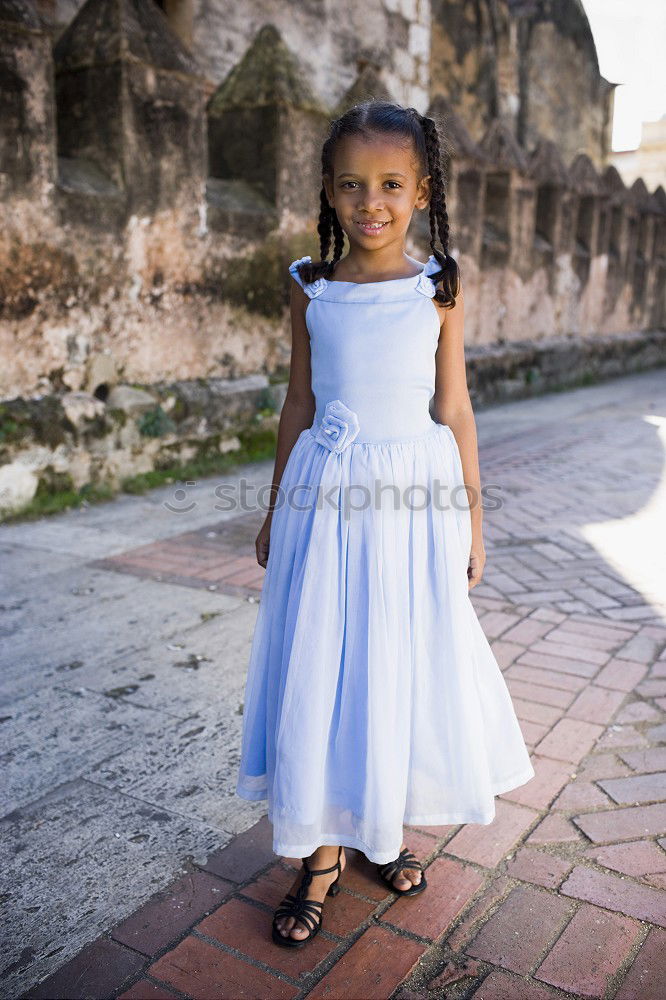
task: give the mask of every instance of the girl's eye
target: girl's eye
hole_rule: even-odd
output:
[[[343,188],[347,186],[347,185],[356,184],[357,182],[348,181],[346,182],[342,182],[342,186]],[[386,183],[395,185],[398,189],[402,186],[398,183],[400,182],[390,181],[386,182]]]

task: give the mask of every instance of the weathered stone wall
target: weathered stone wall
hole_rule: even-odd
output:
[[[432,22],[431,97],[442,95],[460,114],[473,139],[479,142],[492,122],[498,119],[507,124],[523,147],[531,150],[541,137],[556,142],[565,161],[584,151],[599,168],[605,166],[610,145],[613,85],[600,76],[593,37],[580,0],[474,0],[432,0]]]
[[[49,469],[72,467],[72,483],[119,482],[132,472],[206,449],[208,436],[222,453],[235,439],[252,406],[271,420],[263,389],[273,402],[288,373],[288,262],[318,249],[319,155],[329,119],[350,104],[371,94],[413,104],[439,119],[447,139],[452,248],[460,263],[466,290],[467,342],[470,350],[563,342],[655,330],[666,323],[666,195],[661,187],[651,195],[640,180],[627,189],[615,171],[598,164],[608,103],[593,55],[576,39],[580,76],[591,84],[589,114],[575,120],[541,82],[542,114],[529,95],[536,50],[554,53],[559,21],[547,22],[545,4],[520,5],[535,10],[528,41],[519,41],[527,22],[508,2],[432,5],[422,0],[387,0],[361,8],[323,5],[289,4],[225,5],[208,0],[165,3],[175,22],[146,0],[40,0],[0,0],[0,65],[4,81],[0,124],[0,398],[6,401],[0,425],[0,462],[9,495],[25,500]],[[200,423],[193,439],[190,424],[161,422],[162,408],[198,379],[218,380],[234,420]],[[32,416],[43,427],[47,410],[65,430],[51,452],[25,430]],[[133,426],[137,391],[149,392],[151,428],[164,428],[157,444]],[[424,260],[428,251],[427,212],[414,217],[407,250]],[[651,333],[644,351],[632,348],[628,365],[657,364],[659,338]],[[556,123],[558,113],[571,127],[556,145],[540,136],[539,123]],[[431,47],[433,78],[428,89],[424,53]],[[359,48],[358,38],[372,39],[373,51]]]

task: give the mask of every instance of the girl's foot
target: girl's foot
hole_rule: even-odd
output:
[[[314,875],[306,895],[306,899],[317,900],[323,903],[329,887],[344,869],[346,864],[346,857],[344,847],[340,853],[340,870],[335,869],[330,873],[319,875]],[[276,925],[280,933],[285,937],[289,936],[295,939],[300,940],[309,936],[311,928],[293,916],[284,916],[276,920]],[[307,858],[309,867],[313,869],[326,868],[335,865],[338,859],[339,847],[326,845],[318,848]],[[290,894],[295,894],[303,879],[305,871],[303,866],[289,890]]]
[[[422,875],[422,871],[412,868],[406,868],[397,872],[391,881],[395,888],[401,890],[408,890],[412,885],[416,885],[420,883]],[[406,849],[404,841],[399,851]]]

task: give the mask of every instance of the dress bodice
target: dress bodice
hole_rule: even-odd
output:
[[[440,329],[440,316],[432,300],[437,288],[429,276],[440,268],[432,254],[418,275],[385,281],[359,283],[322,279],[304,284],[297,270],[299,264],[312,259],[308,256],[293,261],[288,270],[310,298],[305,315],[310,339],[312,387],[316,403],[314,426],[321,423],[328,402],[339,400],[356,414],[360,428],[356,441],[381,442],[417,437],[428,432],[434,424],[429,411],[429,402],[435,390],[435,359]]]

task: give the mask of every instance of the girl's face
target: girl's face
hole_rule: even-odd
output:
[[[324,176],[323,181],[328,200],[350,242],[364,248],[383,248],[398,241],[401,248],[415,208],[422,209],[428,205],[430,194],[430,176],[419,178],[415,154],[410,143],[400,144],[393,137],[376,134],[369,138],[347,136],[338,143],[334,155],[334,177]]]

